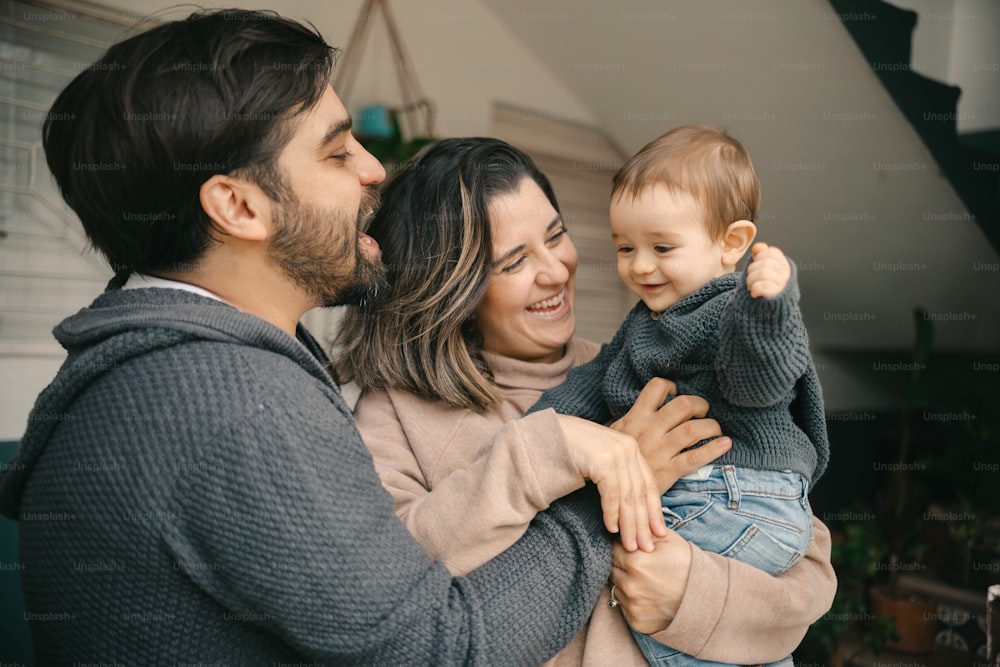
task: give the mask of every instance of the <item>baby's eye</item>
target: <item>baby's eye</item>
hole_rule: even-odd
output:
[[[664,253],[668,252],[671,248],[670,246],[662,245],[656,245],[655,247],[654,245],[654,250],[658,253]]]

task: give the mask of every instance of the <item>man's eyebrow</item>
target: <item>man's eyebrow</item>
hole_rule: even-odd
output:
[[[327,146],[338,138],[342,134],[352,129],[353,125],[353,119],[348,117],[330,128],[326,133],[319,144],[319,150],[323,150]]]
[[[520,244],[507,252],[491,264],[495,267],[501,265],[520,252],[526,247],[526,244]],[[553,220],[546,226],[546,232],[550,232],[558,225],[562,222],[561,214],[557,214]]]

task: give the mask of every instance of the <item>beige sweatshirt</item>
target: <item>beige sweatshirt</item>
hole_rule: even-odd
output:
[[[522,417],[544,391],[562,382],[570,368],[594,358],[599,346],[581,339],[572,339],[562,360],[552,364],[529,363],[486,354],[504,402],[485,414],[458,408],[393,389],[365,393],[354,408],[359,430],[372,453],[380,478],[395,500],[396,513],[429,553],[456,574],[465,574],[506,549],[520,537],[535,514],[585,483],[573,465],[554,412],[550,410]],[[685,595],[675,619],[653,638],[696,657],[730,663],[771,662],[790,654],[812,623],[828,610],[837,583],[830,562],[830,535],[825,526],[814,518],[814,540],[802,561],[781,576],[774,578],[748,565],[692,547],[692,561]],[[546,665],[625,666],[647,664],[635,643],[619,610],[607,607],[608,591],[606,586],[590,620],[568,647]]]

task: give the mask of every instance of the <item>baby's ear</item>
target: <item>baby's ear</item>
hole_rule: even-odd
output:
[[[726,265],[734,268],[750,247],[756,236],[756,227],[753,222],[746,220],[739,220],[728,224],[720,242],[723,247],[723,260]]]

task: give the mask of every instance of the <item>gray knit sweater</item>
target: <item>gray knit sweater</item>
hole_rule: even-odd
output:
[[[539,515],[520,543],[467,577],[453,579],[441,564],[432,562],[396,517],[348,409],[304,329],[297,341],[265,321],[219,302],[175,289],[110,290],[54,332],[70,354],[56,378],[37,400],[17,456],[0,479],[0,510],[18,520],[25,602],[39,664],[108,663],[135,665],[217,664],[238,665],[312,664],[371,665],[531,664],[541,662],[570,641],[590,614],[610,568],[610,549],[593,488],[584,489]]]
[[[798,308],[799,293],[794,265],[792,278],[784,291],[774,298],[751,298],[742,272],[723,275],[667,309],[657,321],[642,301],[635,306],[612,339],[592,362],[571,370],[564,384],[545,392],[529,413],[547,408],[603,423],[621,417],[630,409],[645,384],[655,377],[665,377],[677,383],[678,393],[702,396],[710,403],[709,417],[716,419],[734,446],[716,462],[769,470],[794,470],[815,484],[827,466],[829,450],[821,388],[809,350],[807,333]]]

